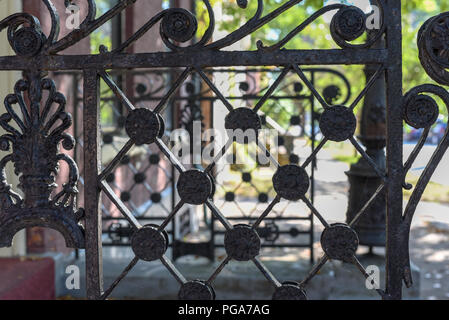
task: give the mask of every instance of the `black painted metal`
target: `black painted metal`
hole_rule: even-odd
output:
[[[57,13],[50,0],[43,0],[50,13],[52,21],[50,33],[44,36],[37,19],[28,14],[19,13],[0,20],[0,30],[7,28],[8,39],[17,56],[0,57],[0,70],[23,70],[25,79],[18,82],[14,95],[6,99],[7,114],[1,118],[1,126],[10,133],[2,136],[2,149],[7,151],[12,144],[11,154],[1,162],[12,161],[20,178],[23,197],[13,193],[2,176],[1,236],[7,238],[22,227],[42,224],[60,230],[66,237],[67,242],[86,249],[87,296],[91,299],[107,298],[140,258],[149,259],[158,258],[180,284],[179,299],[214,299],[213,281],[230,260],[251,260],[274,287],[273,298],[304,299],[306,285],[330,258],[354,263],[365,277],[369,276],[355,255],[358,239],[353,227],[372,202],[385,191],[387,236],[386,247],[386,288],[377,290],[383,299],[401,299],[403,280],[408,287],[412,283],[408,249],[410,228],[413,215],[427,184],[449,145],[449,134],[445,135],[419,180],[404,211],[402,205],[405,175],[422,147],[420,142],[404,166],[402,159],[402,120],[416,127],[424,127],[423,143],[436,112],[434,100],[429,94],[436,95],[449,107],[449,94],[443,87],[428,84],[417,87],[402,95],[401,0],[378,0],[382,18],[381,28],[363,44],[349,43],[365,32],[365,14],[356,8],[342,4],[328,5],[309,17],[279,43],[268,47],[259,41],[257,51],[242,52],[221,50],[242,39],[301,1],[288,0],[276,10],[263,16],[263,1],[259,0],[257,12],[245,25],[221,39],[213,41],[214,15],[209,0],[203,0],[211,21],[202,38],[194,44],[182,48],[178,41],[185,41],[195,34],[197,26],[195,17],[188,11],[175,8],[166,9],[148,20],[147,24],[111,53],[103,46],[99,55],[56,55],[63,50],[72,46],[137,0],[123,0],[105,14],[96,19],[94,0],[87,0],[89,11],[81,27],[58,40],[59,21]],[[133,144],[153,142],[181,174],[186,171],[160,137],[163,121],[161,115],[169,98],[191,73],[197,73],[232,113],[234,108],[204,72],[205,68],[226,66],[277,66],[286,72],[295,72],[314,94],[325,110],[319,124],[325,137],[309,158],[288,170],[283,169],[271,159],[278,168],[278,195],[252,225],[232,224],[210,198],[204,202],[225,230],[227,256],[210,277],[203,280],[187,281],[163,252],[166,244],[165,227],[185,202],[179,202],[169,216],[159,226],[142,226],[103,180]],[[350,140],[383,182],[367,203],[349,224],[329,224],[304,194],[305,177],[302,173],[327,141]],[[302,283],[279,282],[260,260],[258,227],[281,198],[299,197],[306,204],[325,227],[321,241],[325,253]],[[83,210],[72,207],[77,177],[76,166],[71,160],[58,155],[58,142],[63,141],[63,148],[70,149],[73,145],[72,140],[62,132],[70,126],[70,117],[64,112],[62,98],[52,93],[53,101],[63,107],[48,117],[63,121],[63,125],[49,133],[42,124],[47,104],[42,103],[42,89],[51,91],[51,84],[42,78],[44,71],[82,70],[84,85],[84,148],[84,177],[85,237],[81,237],[81,228],[76,223]],[[133,238],[146,240],[144,247],[139,240],[133,247],[136,256],[108,289],[103,291],[100,192],[110,198],[133,227]],[[353,137],[355,119],[352,111],[380,74],[385,74],[387,95],[386,140],[387,159],[385,171],[377,165]],[[306,77],[301,64],[370,64],[378,67],[366,87],[349,106],[334,106],[325,101]],[[108,76],[105,69],[150,68],[153,67],[179,68],[180,75],[152,112],[137,109]],[[100,77],[111,87],[129,113],[127,120],[130,138],[111,165],[104,169],[100,169],[99,90]],[[447,39],[449,12],[427,20],[419,33],[418,44],[422,64],[429,76],[442,85],[449,85],[449,62],[444,44]],[[331,36],[341,50],[281,50],[286,43],[322,14],[332,10],[338,10],[331,23]],[[126,49],[160,21],[160,37],[170,52],[127,54]],[[59,197],[49,197],[57,173],[56,164],[59,160],[67,161],[73,173]],[[255,126],[257,121],[246,122],[230,117],[227,125],[231,127]],[[298,187],[302,192],[284,193],[283,179],[288,179],[292,188]],[[136,126],[136,112],[152,121],[143,123],[146,130]],[[385,47],[379,50],[370,47],[385,34]],[[18,104],[23,115],[22,121],[11,108],[11,104]],[[28,92],[28,108],[20,97],[24,91]],[[202,172],[210,174],[215,166],[213,162]],[[19,126],[19,130],[12,128],[8,123],[13,119]],[[238,1],[243,9],[247,1]],[[271,95],[276,86],[265,95]]]

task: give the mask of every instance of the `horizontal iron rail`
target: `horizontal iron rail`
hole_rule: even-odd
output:
[[[284,244],[283,243],[282,248],[310,248],[310,245],[306,244]],[[107,247],[129,247],[129,244],[123,243],[117,243],[107,242],[109,243],[103,242],[102,246]],[[281,246],[274,244],[266,244],[262,243],[261,246],[263,248],[278,248]],[[224,248],[224,244],[217,244],[216,243],[215,248]],[[173,243],[171,243],[167,246],[172,247]]]
[[[154,68],[163,66],[173,68],[177,67],[196,66],[200,68],[208,67],[245,66],[276,66],[289,64],[310,65],[328,65],[349,64],[353,65],[376,64],[382,64],[388,62],[388,49],[333,49],[331,50],[284,50],[270,53],[255,51],[216,51],[206,50],[180,53],[174,52],[166,52],[127,54],[106,53],[95,55],[58,55],[52,56],[42,55],[31,58],[15,56],[0,57],[0,70],[32,70],[39,66],[40,70],[53,71],[91,69],[101,70],[106,69]]]
[[[285,220],[283,221],[296,220],[310,220],[311,216],[306,216],[308,217],[278,217],[272,218],[270,217],[264,218],[264,221],[278,221]],[[156,216],[152,217],[137,217],[135,218],[139,221],[152,220],[163,220],[167,218],[165,217],[159,216]],[[227,217],[228,220],[239,220],[252,221],[257,220],[257,217]],[[127,219],[123,217],[103,217],[102,221],[113,221],[111,220],[127,221]]]

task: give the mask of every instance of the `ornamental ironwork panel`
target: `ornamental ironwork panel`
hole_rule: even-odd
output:
[[[175,207],[174,195],[177,179],[172,174],[173,167],[167,166],[161,154],[144,145],[122,157],[114,172],[110,173],[105,179],[140,223],[160,223]],[[314,151],[316,136],[320,135],[318,122],[322,108],[316,106],[314,96],[293,73],[282,82],[276,93],[270,96],[261,111],[262,126],[276,128],[279,132],[278,145],[286,148],[282,163],[299,163],[300,158],[293,150],[294,139],[307,137],[310,141],[310,154]],[[262,176],[256,163],[251,167],[231,166],[231,171],[238,174],[240,178],[227,179],[229,174],[224,167],[214,173],[216,191],[214,197],[219,208],[232,204],[232,210],[237,209],[237,213],[227,219],[241,223],[255,221],[263,210],[263,206],[273,198],[273,187],[261,188],[252,181]],[[168,103],[169,114],[164,115],[164,119],[179,118],[164,129],[169,136],[175,128],[184,128],[190,134],[190,145],[193,146],[194,128],[195,121],[201,122],[202,134],[205,127],[213,128],[213,107],[219,100],[207,86],[203,86],[194,76],[179,87],[182,94],[171,97]],[[310,253],[310,262],[314,262],[313,214],[309,211],[290,214],[285,213],[290,207],[288,202],[280,208],[273,208],[273,216],[264,219],[264,225],[256,229],[262,240],[261,248],[307,248]],[[190,254],[215,260],[215,249],[223,247],[224,230],[204,207],[202,220],[197,223],[201,229],[201,235],[210,237],[207,241],[186,241],[182,239],[187,236],[196,237],[190,231],[190,210],[184,210],[168,228],[173,261]],[[238,70],[224,68],[204,71],[211,78],[220,78],[218,87],[230,87],[221,92],[235,104],[248,105],[262,98],[269,85],[261,86],[260,82],[267,82],[278,77],[281,71],[277,68],[255,68]],[[162,98],[171,83],[172,73],[168,68],[142,71],[114,72],[111,77],[118,79],[118,87],[126,87],[126,79],[134,79],[130,99],[139,107],[152,109]],[[101,91],[100,106],[101,114],[108,114],[102,122],[102,151],[108,153],[118,153],[126,140],[125,124],[126,120],[121,105],[110,88]],[[339,71],[327,68],[304,68],[307,77],[315,87],[316,80],[321,82],[317,89],[328,103],[337,102],[344,104],[350,99],[351,89],[348,79]],[[129,246],[132,234],[132,227],[109,200],[103,197],[102,209],[103,217],[103,246]],[[72,78],[76,135],[75,159],[82,168],[83,139],[82,134],[82,80],[80,72],[59,72],[54,74],[58,77],[68,76]],[[314,173],[316,165],[313,160],[310,177],[310,201],[314,204]],[[250,209],[239,205],[239,197],[249,197],[254,204]],[[154,187],[151,182],[158,173],[164,180]],[[282,117],[286,118],[282,126],[277,119]],[[107,165],[110,159],[103,159],[103,166]],[[293,110],[289,110],[285,105],[293,105]],[[288,133],[295,128],[297,133]]]
[[[362,44],[351,43],[366,33],[366,13],[355,7],[342,4],[327,5],[309,16],[276,45],[268,46],[259,40],[255,51],[227,51],[228,47],[249,35],[302,1],[298,0],[286,1],[276,9],[264,15],[263,0],[258,0],[258,7],[253,17],[238,29],[218,40],[212,39],[215,26],[214,12],[208,0],[202,0],[209,16],[209,25],[200,40],[192,44],[182,46],[196,34],[198,26],[195,16],[183,8],[168,8],[149,18],[146,24],[117,48],[111,51],[103,45],[99,54],[63,55],[62,51],[76,44],[137,0],[123,0],[103,15],[96,17],[95,0],[87,0],[88,13],[79,28],[59,39],[59,14],[50,0],[43,0],[51,16],[51,28],[47,35],[43,33],[38,19],[27,13],[14,14],[0,21],[0,30],[6,29],[9,42],[16,56],[0,57],[0,70],[21,70],[25,74],[5,100],[7,113],[0,118],[0,124],[7,133],[1,137],[1,149],[11,153],[1,160],[2,169],[11,160],[19,177],[22,196],[13,191],[2,173],[0,232],[1,246],[9,246],[14,233],[20,229],[36,225],[54,228],[63,234],[68,246],[86,249],[87,298],[105,300],[139,260],[148,261],[159,260],[180,284],[179,299],[215,299],[213,281],[231,260],[252,262],[273,286],[273,299],[306,299],[307,285],[329,259],[353,263],[364,276],[369,276],[355,254],[359,241],[353,227],[378,195],[386,195],[386,286],[376,291],[384,299],[401,299],[403,282],[409,287],[412,283],[408,249],[410,228],[414,213],[427,184],[449,145],[447,132],[414,188],[408,204],[403,208],[403,188],[410,188],[404,177],[423,146],[430,128],[439,111],[433,96],[438,96],[448,107],[449,95],[444,87],[428,84],[416,87],[404,95],[402,91],[401,0],[378,0],[373,2],[380,8],[381,21],[380,28]],[[165,122],[163,112],[170,98],[191,74],[198,74],[229,112],[223,122],[226,129],[261,129],[262,120],[258,112],[288,73],[294,73],[311,91],[324,110],[320,118],[319,126],[324,136],[310,157],[297,164],[280,165],[263,143],[253,139],[277,169],[272,181],[276,196],[252,224],[233,224],[214,202],[214,170],[220,155],[204,168],[185,168],[162,138]],[[310,178],[306,169],[328,141],[350,141],[383,182],[358,214],[347,224],[330,224],[309,200]],[[324,252],[308,276],[299,283],[289,281],[281,283],[268,269],[260,259],[261,237],[257,230],[276,204],[283,199],[304,202],[324,227],[320,242]],[[142,225],[115,194],[106,178],[134,145],[155,145],[179,173],[181,182],[176,187],[181,198],[161,224]],[[186,204],[207,206],[225,230],[224,241],[226,257],[215,271],[199,280],[187,280],[166,255],[169,239],[166,228]],[[354,137],[356,126],[354,109],[381,74],[385,74],[387,103],[386,117],[387,137],[386,145],[387,157],[386,170],[379,168]],[[84,210],[76,205],[78,170],[73,160],[59,151],[61,142],[64,149],[72,149],[75,141],[64,132],[71,126],[71,117],[65,110],[64,97],[55,92],[52,80],[45,77],[47,71],[79,70],[83,72]],[[100,195],[109,198],[132,226],[131,244],[135,257],[109,288],[103,289],[102,260],[102,220]],[[276,66],[282,70],[277,79],[252,108],[235,108],[205,72],[206,68]],[[303,65],[334,65],[360,64],[377,66],[376,70],[364,89],[345,105],[334,105],[325,100],[305,75]],[[176,69],[178,76],[153,110],[137,107],[129,100],[110,75],[110,70],[156,68]],[[124,127],[129,139],[106,168],[101,168],[101,134],[99,125],[100,79],[108,85],[123,105],[126,116]],[[449,85],[447,52],[443,44],[447,39],[448,12],[427,20],[419,32],[418,43],[421,62],[428,75],[441,85]],[[296,50],[284,48],[287,43],[323,14],[337,9],[330,25],[331,37],[341,49],[325,50]],[[127,53],[127,49],[160,22],[160,38],[169,51],[150,53]],[[402,160],[403,134],[403,121],[425,132],[405,165]],[[52,197],[60,161],[66,162],[70,169],[69,178]],[[385,35],[385,47],[375,49],[371,46]],[[237,1],[242,10],[247,7],[248,1]],[[230,148],[234,141],[230,138],[222,150]],[[43,91],[49,91],[49,99],[43,102]]]

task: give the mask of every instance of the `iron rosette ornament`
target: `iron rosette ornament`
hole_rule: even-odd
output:
[[[66,100],[63,95],[56,91],[54,81],[44,78],[40,72],[32,73],[27,71],[23,80],[19,80],[15,85],[14,92],[5,98],[4,103],[7,112],[0,116],[0,125],[7,133],[0,137],[0,150],[12,152],[0,160],[0,247],[11,246],[14,235],[21,229],[38,226],[51,228],[60,232],[64,236],[67,247],[78,248],[84,248],[84,229],[78,222],[84,217],[84,210],[76,208],[77,185],[79,176],[77,165],[69,155],[59,152],[60,143],[65,150],[73,150],[75,143],[74,138],[65,132],[72,124],[72,116],[65,111]],[[18,187],[23,191],[23,197],[13,191],[6,178],[5,167],[10,161],[13,165],[15,174],[19,177]],[[68,179],[57,194],[52,193],[57,187],[56,180],[59,170],[59,165],[61,161],[66,163],[68,168]],[[44,90],[48,92],[47,100],[42,103]]]
[[[54,55],[74,45],[83,39],[87,37],[93,32],[120,13],[138,0],[121,0],[112,8],[101,16],[96,18],[97,13],[95,0],[84,0],[87,4],[87,12],[85,17],[78,27],[74,29],[62,38],[59,38],[60,24],[60,19],[59,14],[51,0],[42,0],[49,13],[51,22],[51,27],[48,35],[44,34],[41,27],[40,21],[32,15],[27,13],[18,13],[11,15],[0,21],[0,32],[7,28],[8,41],[15,53],[19,56],[30,58],[41,55]],[[69,0],[64,0],[65,7],[68,8],[75,3]]]
[[[333,40],[340,48],[347,49],[356,49],[369,48],[378,41],[385,31],[384,14],[385,0],[376,0],[372,2],[376,5],[376,10],[367,13],[356,6],[341,4],[333,4],[325,6],[313,13],[286,36],[276,44],[267,47],[260,39],[257,43],[258,49],[265,52],[270,52],[282,49],[285,45],[319,18],[328,13],[337,10],[333,16],[330,25],[330,33]],[[375,31],[373,35],[360,43],[352,43],[353,41],[363,38],[361,37],[369,31]],[[373,21],[373,19],[378,19],[378,21]],[[372,26],[373,22],[377,22]]]
[[[426,21],[418,32],[418,42],[419,56],[421,63],[429,76],[438,83],[445,85],[449,85],[449,73],[447,70],[449,66],[449,12],[445,12]]]

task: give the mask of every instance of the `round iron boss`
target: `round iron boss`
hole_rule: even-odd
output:
[[[152,261],[160,259],[165,253],[168,247],[168,236],[165,230],[159,231],[157,226],[153,225],[146,225],[141,228],[134,233],[131,238],[131,246],[134,253],[139,259],[146,261]]]
[[[278,168],[272,179],[274,188],[278,195],[285,199],[293,201],[297,201],[305,195],[309,188],[310,183],[309,178],[307,172],[303,168],[299,166],[294,164],[290,164]]]
[[[177,184],[177,188],[180,198],[185,202],[189,204],[198,205],[203,204],[212,196],[213,192],[213,182],[208,174],[197,169],[193,169],[188,171],[183,172],[180,176]]]
[[[327,256],[331,259],[340,260],[346,262],[351,262],[355,253],[356,253],[358,247],[359,241],[357,233],[351,228],[347,225],[342,223],[337,223],[326,227],[321,236],[321,245],[323,249]]]
[[[33,56],[39,53],[42,47],[43,43],[43,37],[42,33],[37,31],[34,27],[23,27],[16,31],[12,39],[13,41],[13,48],[16,53],[21,56]]]
[[[339,105],[335,105],[328,108],[322,113],[319,124],[320,129],[323,135],[330,140],[336,142],[341,142],[353,137],[356,129],[357,121],[353,111],[348,108],[344,106]]]
[[[225,129],[233,131],[235,141],[238,143],[249,143],[255,141],[257,138],[259,131],[262,127],[261,123],[261,119],[257,113],[253,110],[248,108],[238,108],[233,110],[226,116],[225,121]],[[238,132],[234,132],[241,129],[243,137],[239,137]]]
[[[125,124],[125,129],[129,137],[133,140],[136,145],[150,144],[155,142],[156,138],[162,135],[164,126],[163,119],[157,114],[145,108],[141,108],[130,111],[126,119]]]
[[[438,118],[439,114],[439,109],[438,105],[435,100],[431,97],[426,95],[419,94],[410,98],[412,99],[407,99],[407,104],[405,105],[404,116],[406,123],[417,129],[427,128],[433,125]]]
[[[240,224],[234,226],[233,229],[229,230],[225,233],[224,242],[225,249],[228,256],[238,261],[248,261],[254,258],[259,254],[261,246],[261,241],[259,236],[256,230],[252,229],[249,225]]]
[[[172,8],[167,10],[166,14],[162,20],[161,24],[161,28],[162,34],[171,39],[178,42],[185,42],[191,39],[195,34],[197,30],[198,26],[196,18],[188,11],[182,8]]]
[[[348,7],[341,8],[334,16],[331,22],[331,28],[338,36],[347,41],[352,41],[358,38],[365,32],[366,28],[366,17],[364,13],[360,8],[353,6],[346,6]]]
[[[215,293],[213,288],[208,284],[203,281],[197,280],[192,280],[194,281],[189,281],[183,284],[180,289],[178,296],[179,300],[215,300]]]
[[[307,300],[307,297],[305,291],[300,287],[298,283],[289,281],[288,282],[284,282],[280,287],[276,288],[276,289],[272,297],[272,300]]]

